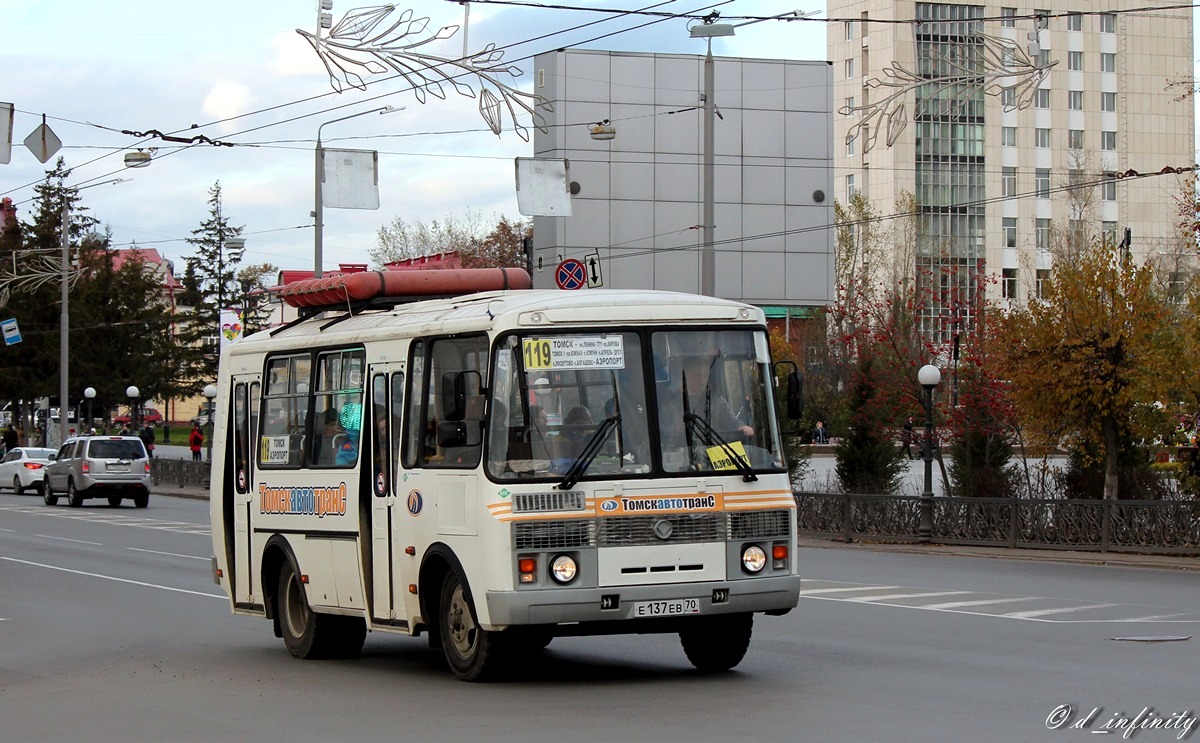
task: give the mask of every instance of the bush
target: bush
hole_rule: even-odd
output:
[[[880,394],[871,373],[871,364],[868,359],[858,371],[849,396],[849,422],[846,434],[840,438],[836,448],[836,472],[844,492],[887,494],[897,490],[904,467],[902,450],[895,445],[890,431],[880,424],[878,415],[873,414],[878,407]]]

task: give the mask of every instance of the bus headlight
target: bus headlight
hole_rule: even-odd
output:
[[[751,573],[758,573],[766,566],[767,558],[765,551],[757,545],[749,545],[743,550],[742,557],[742,563],[745,570]]]
[[[561,584],[567,584],[574,580],[577,574],[577,564],[574,558],[569,555],[564,554],[554,558],[550,566],[550,573],[554,580]]]

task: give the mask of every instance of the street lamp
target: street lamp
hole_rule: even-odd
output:
[[[323,184],[325,172],[325,151],[322,145],[321,134],[321,129],[326,125],[374,113],[385,114],[405,109],[388,106],[378,108],[327,121],[319,125],[315,153],[314,204],[313,216],[315,220],[314,245],[314,278],[321,278],[322,274],[323,254]]]
[[[917,375],[919,384],[925,389],[925,435],[923,452],[924,468],[924,488],[920,497],[919,510],[918,540],[922,543],[930,543],[933,529],[932,452],[933,420],[933,393],[941,378],[940,370],[936,366],[928,364],[920,368]]]
[[[87,402],[87,433],[91,432],[93,418],[92,413],[92,402],[97,393],[95,389],[89,386],[83,392]],[[82,430],[81,433],[85,433]]]
[[[126,388],[126,395],[131,399],[131,423],[135,432],[139,429],[138,423],[138,419],[140,411],[140,406],[138,402],[140,391],[138,387],[132,385]]]
[[[214,400],[217,394],[217,386],[210,384],[204,387],[202,394],[207,399],[208,421],[208,434],[207,439],[208,461],[212,462],[212,443],[213,433],[215,429],[215,411]]]
[[[59,382],[60,436],[60,444],[66,441],[68,432],[68,423],[66,410],[68,406],[69,318],[70,219],[70,200],[67,193],[67,188],[63,188],[61,194],[62,199],[61,218],[61,264],[60,268],[61,290],[60,339],[60,378]],[[97,186],[127,182],[128,179],[117,178],[71,189],[76,192]]]
[[[788,17],[803,18],[809,15],[796,9],[773,17],[757,19],[738,24],[722,24],[714,22],[717,16],[715,12],[702,23],[691,26],[689,32],[691,38],[702,38],[706,40],[707,48],[704,64],[704,90],[703,95],[704,115],[702,178],[703,182],[702,235],[702,247],[700,271],[700,295],[715,296],[715,259],[714,240],[715,218],[715,118],[717,109],[715,103],[714,62],[711,50],[712,37],[734,37],[736,28],[767,20],[776,20]]]

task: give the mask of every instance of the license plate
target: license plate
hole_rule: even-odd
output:
[[[106,471],[111,472],[130,472],[130,465],[126,464],[110,464],[112,463],[106,465]]]
[[[687,615],[700,613],[700,599],[692,598],[675,600],[632,602],[632,617],[658,617]]]

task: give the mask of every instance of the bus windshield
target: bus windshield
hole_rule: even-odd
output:
[[[489,475],[497,480],[558,479],[573,484],[577,479],[633,477],[704,471],[747,476],[751,469],[777,471],[784,466],[769,382],[767,339],[760,329],[715,330],[540,333],[506,336],[499,341],[494,362],[487,465]]]

